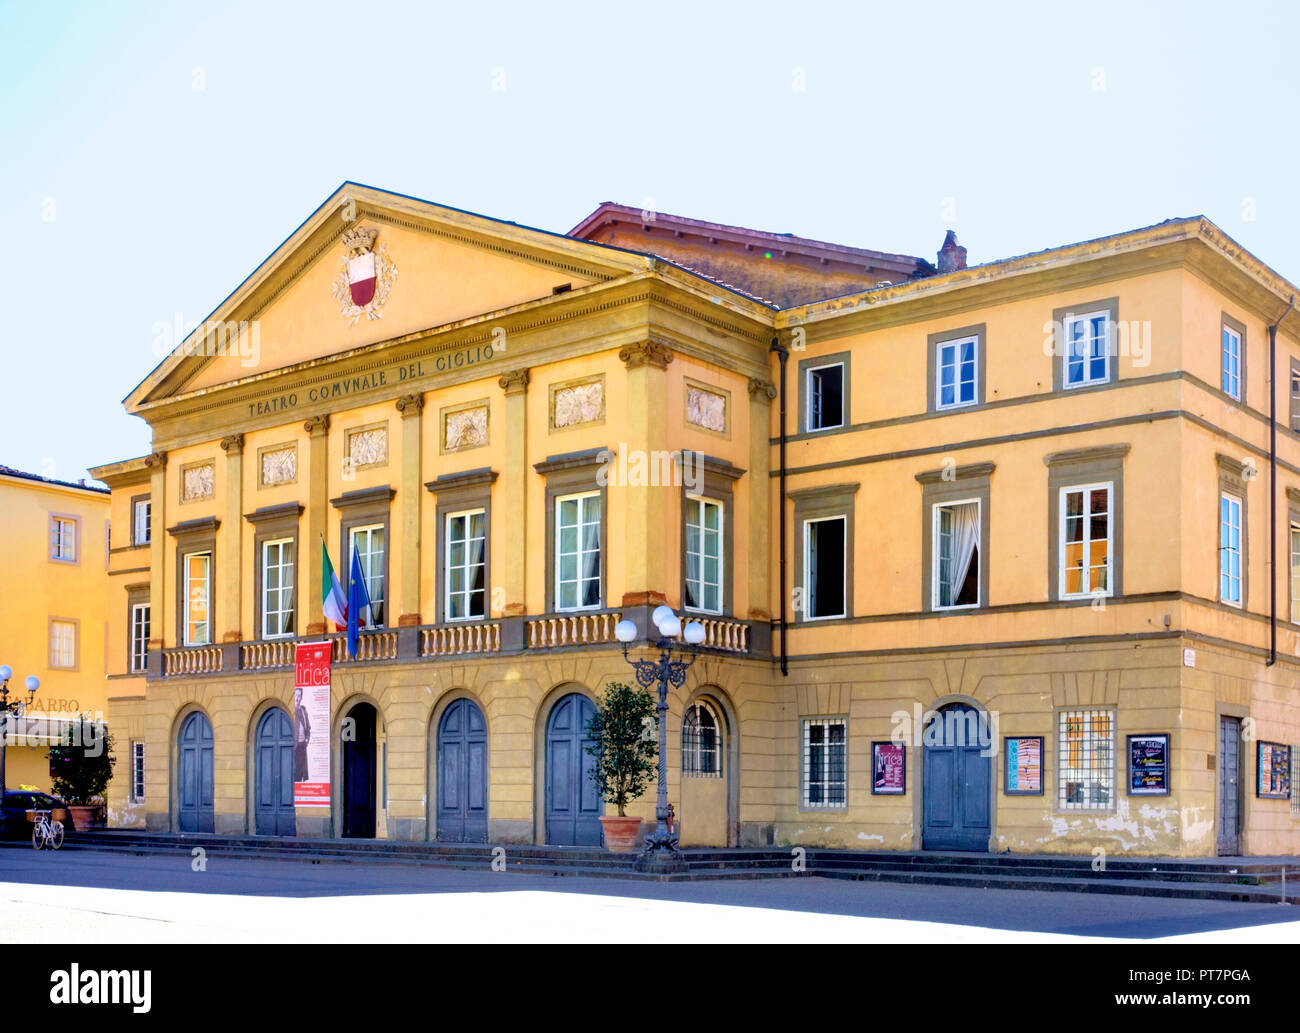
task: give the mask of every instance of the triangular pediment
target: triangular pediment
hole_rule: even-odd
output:
[[[546,298],[560,289],[576,290],[647,269],[647,257],[350,183],[342,185],[125,399],[129,412],[168,397],[207,389]]]

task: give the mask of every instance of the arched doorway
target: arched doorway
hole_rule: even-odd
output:
[[[214,751],[212,727],[207,717],[199,712],[194,712],[184,719],[178,737],[177,790],[178,806],[177,821],[179,831],[183,833],[214,832]]]
[[[595,713],[594,704],[584,695],[573,692],[557,702],[548,716],[546,739],[545,803],[546,843],[553,845],[578,845],[599,846],[602,842],[602,828],[598,819],[603,812],[603,803],[591,776],[595,760],[585,749],[591,742],[585,729]]]
[[[452,702],[444,712],[438,725],[436,742],[437,774],[436,839],[440,841],[465,842],[487,842],[487,730],[483,712],[473,700],[462,698]]]
[[[376,834],[377,792],[377,712],[374,706],[366,702],[359,702],[350,709],[343,724],[342,748],[343,802],[343,836],[351,838],[374,838]]]
[[[988,851],[991,828],[992,784],[992,745],[988,717],[983,711],[965,703],[953,703],[933,712],[927,720],[923,734],[924,759],[922,801],[923,816],[922,843],[924,849]]]
[[[682,846],[729,846],[728,821],[729,780],[731,776],[726,723],[721,709],[712,698],[700,697],[689,704],[683,715],[681,734],[680,812],[677,817],[679,840]]]
[[[293,726],[286,712],[279,707],[271,707],[260,718],[255,732],[254,831],[258,835],[292,836],[296,834],[294,802],[294,737]]]

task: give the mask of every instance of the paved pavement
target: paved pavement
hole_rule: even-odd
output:
[[[1293,905],[1251,904],[1116,895],[989,890],[846,881],[813,877],[650,884],[602,878],[447,870],[393,864],[331,863],[209,857],[204,871],[193,871],[190,856],[140,856],[86,850],[55,853],[0,848],[0,922],[8,942],[614,942],[750,942],[1010,942],[1091,939],[1168,939],[1186,942],[1300,942],[1300,909]]]

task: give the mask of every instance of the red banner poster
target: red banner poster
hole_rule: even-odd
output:
[[[330,737],[329,730],[331,679],[331,644],[324,642],[299,644],[295,648],[294,737],[294,804],[299,807],[328,807],[330,803]]]

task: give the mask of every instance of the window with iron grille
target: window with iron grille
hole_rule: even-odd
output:
[[[131,743],[131,798],[133,802],[143,802],[145,798],[144,777],[144,741],[134,739]]]
[[[1290,808],[1292,816],[1300,816],[1300,781],[1297,777],[1297,763],[1300,763],[1300,746],[1291,746],[1291,752],[1290,774],[1291,782]]]
[[[682,732],[682,771],[685,775],[705,777],[721,777],[722,771],[720,722],[712,707],[704,701],[698,701],[689,707],[683,719]]]
[[[847,804],[846,755],[847,737],[847,722],[843,719],[820,719],[804,721],[803,766],[804,770],[803,803],[805,807],[841,807]]]
[[[1057,798],[1058,808],[1065,810],[1109,810],[1113,807],[1115,792],[1114,714],[1105,709],[1062,710],[1059,715]]]

